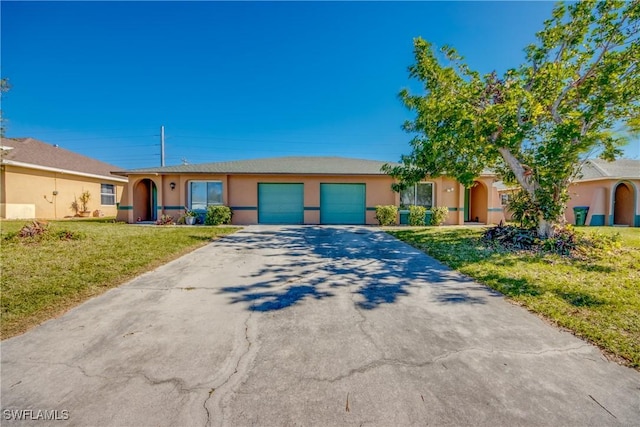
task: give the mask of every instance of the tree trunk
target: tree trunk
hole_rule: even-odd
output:
[[[549,238],[554,237],[555,232],[554,231],[553,223],[546,220],[540,215],[538,222],[537,231],[539,239],[545,239]]]

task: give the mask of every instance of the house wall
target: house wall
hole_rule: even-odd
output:
[[[585,225],[595,226],[614,225],[614,204],[615,190],[618,184],[623,183],[627,184],[632,192],[630,200],[625,201],[626,210],[624,213],[625,220],[628,218],[629,225],[640,227],[640,197],[639,193],[640,185],[640,180],[632,180],[604,179],[606,180],[583,181],[572,184],[569,188],[569,194],[570,198],[565,211],[565,218],[568,223],[575,224],[575,216],[573,208],[579,206],[588,206],[589,209]]]
[[[229,184],[228,189],[229,193],[228,204],[234,211],[233,224],[255,224],[258,220],[258,183],[304,183],[304,224],[320,224],[320,183],[362,183],[366,185],[366,224],[377,224],[375,217],[375,205],[395,205],[399,203],[399,195],[391,190],[392,178],[384,176],[314,176],[234,175],[229,177]]]
[[[297,175],[240,175],[194,174],[171,175],[149,174],[130,176],[128,187],[124,190],[118,213],[118,220],[134,223],[139,218],[140,204],[149,203],[149,196],[136,194],[139,183],[144,180],[152,181],[157,188],[157,218],[164,214],[179,218],[189,204],[188,184],[192,180],[220,180],[223,185],[223,203],[233,209],[233,223],[239,225],[258,223],[258,183],[303,183],[305,187],[304,194],[304,224],[318,224],[320,220],[320,183],[366,183],[366,224],[376,225],[375,205],[399,205],[400,199],[399,194],[392,191],[393,178],[386,176],[337,176]],[[434,206],[445,206],[449,208],[449,215],[445,224],[464,224],[464,187],[452,178],[441,177],[436,179],[423,181],[434,183]],[[493,177],[483,177],[479,179],[487,188],[486,201],[489,210],[486,214],[487,222],[498,223],[503,217],[498,191],[493,186]],[[176,184],[172,190],[171,183]]]
[[[34,218],[51,219],[57,219],[74,216],[75,212],[71,207],[72,201],[87,189],[91,195],[91,199],[88,204],[88,209],[92,212],[99,210],[106,216],[115,216],[117,212],[117,206],[101,205],[100,188],[102,184],[114,184],[116,191],[116,204],[121,200],[125,183],[117,181],[85,177],[69,174],[5,165],[2,168],[0,188],[0,217],[7,219],[30,219]],[[53,195],[54,191],[57,191],[57,195]]]

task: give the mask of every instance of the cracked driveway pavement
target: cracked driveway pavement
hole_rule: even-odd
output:
[[[24,334],[2,342],[2,425],[10,425],[6,410],[67,410],[69,418],[54,425],[102,426],[329,425],[638,425],[640,421],[640,373],[607,361],[597,348],[547,324],[523,309],[506,302],[502,296],[446,268],[420,252],[375,229],[360,227],[282,227],[250,226],[146,274]]]

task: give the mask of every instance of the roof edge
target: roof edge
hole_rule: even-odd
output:
[[[6,165],[26,168],[29,169],[40,170],[78,176],[101,179],[106,179],[125,183],[129,180],[126,178],[121,178],[114,176],[100,175],[68,170],[64,169],[57,168],[38,165],[32,164],[30,163],[18,162],[10,160],[2,159],[1,164]]]

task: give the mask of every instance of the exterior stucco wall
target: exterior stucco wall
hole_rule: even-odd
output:
[[[48,171],[5,165],[2,167],[0,207],[0,217],[8,219],[26,219],[30,218],[53,219],[59,219],[72,216],[76,213],[71,207],[72,202],[86,190],[90,191],[91,198],[87,207],[92,212],[99,210],[106,216],[115,216],[117,212],[117,205],[102,205],[100,196],[101,184],[111,184],[115,186],[116,195],[115,200],[119,203],[125,186],[123,182],[106,179],[93,178]]]
[[[570,198],[565,211],[565,218],[568,223],[575,224],[575,217],[573,208],[579,206],[587,206],[589,209],[585,225],[597,226],[602,225],[614,225],[614,207],[615,191],[617,186],[622,183],[626,184],[631,190],[631,200],[625,201],[625,206],[628,211],[624,214],[629,217],[629,224],[640,228],[640,180],[610,179],[605,180],[583,181],[572,184],[569,188],[569,194]]]
[[[189,182],[193,180],[221,181],[223,185],[223,203],[233,209],[233,224],[239,225],[256,224],[258,220],[258,183],[304,183],[304,224],[320,224],[320,183],[360,183],[366,185],[366,224],[377,225],[374,208],[378,205],[400,205],[400,196],[391,189],[393,178],[386,176],[359,176],[355,175],[335,176],[303,175],[239,175],[190,174],[174,175],[147,174],[149,175],[130,175],[128,186],[123,193],[118,219],[132,223],[136,222],[136,197],[139,203],[149,203],[136,193],[138,184],[144,180],[150,180],[157,188],[157,218],[164,214],[178,218],[189,205]],[[425,179],[424,182],[431,182],[434,186],[434,206],[447,206],[450,212],[445,224],[464,224],[464,187],[452,178],[441,177],[436,179]],[[503,218],[498,192],[492,185],[493,177],[483,177],[478,179],[487,187],[486,206],[495,210],[486,213],[487,221],[497,223]],[[175,184],[173,190],[171,183]]]
[[[377,224],[375,217],[375,206],[380,205],[399,204],[399,196],[391,190],[392,178],[383,176],[291,176],[283,175],[279,176],[269,175],[231,175],[228,182],[229,205],[234,212],[233,224],[255,224],[258,220],[258,183],[304,183],[304,224],[318,224],[320,220],[320,183],[358,183],[366,185],[366,224]]]

